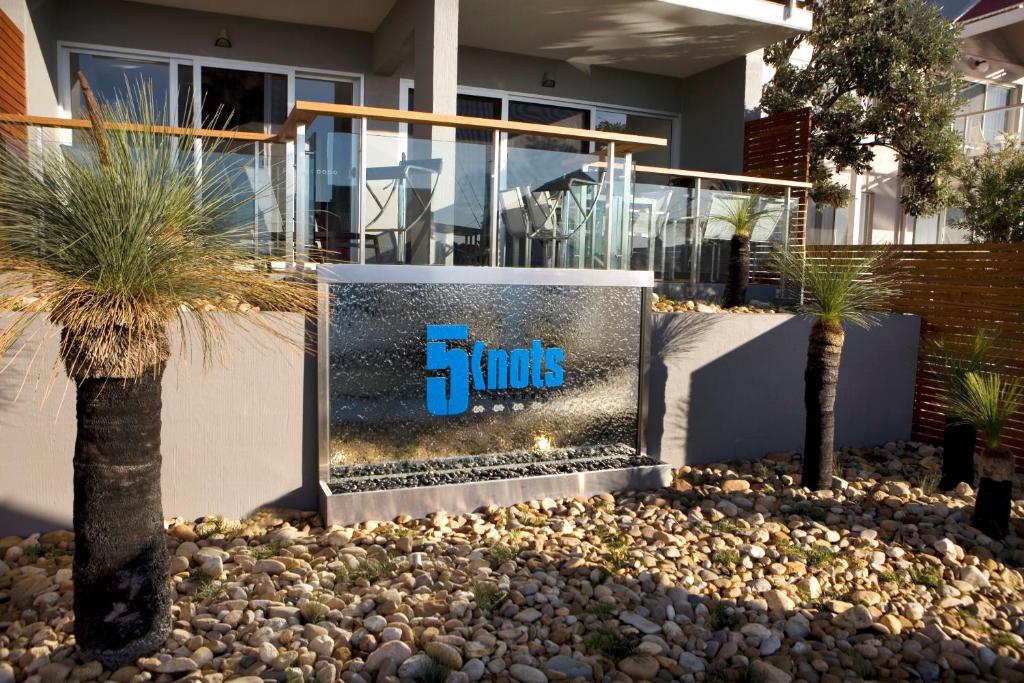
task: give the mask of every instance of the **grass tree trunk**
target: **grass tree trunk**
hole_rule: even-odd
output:
[[[995,450],[987,448],[979,458],[979,482],[972,524],[989,537],[998,540],[1004,538],[1009,532],[1009,526],[1014,470],[1013,456],[1006,450]]]
[[[171,587],[160,489],[161,383],[164,366],[161,362],[139,377],[126,379],[94,377],[77,378],[77,431],[74,459],[74,584],[75,637],[83,655],[113,669],[153,652],[165,641],[170,629]]]
[[[831,488],[833,473],[835,416],[835,403],[841,354],[844,341],[844,332],[840,323],[819,320],[815,321],[809,340],[807,363],[805,373],[805,395],[806,423],[803,462],[802,485],[813,490],[821,490]]]
[[[973,424],[956,416],[946,416],[944,433],[943,450],[942,476],[939,486],[940,490],[947,491],[954,489],[960,482],[965,482],[973,487],[975,482],[974,461],[974,455],[977,431]]]
[[[730,244],[730,253],[723,305],[724,308],[731,308],[745,305],[747,288],[749,279],[751,249],[749,235],[733,235]]]

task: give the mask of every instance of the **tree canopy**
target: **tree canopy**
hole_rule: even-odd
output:
[[[763,92],[762,106],[769,114],[810,106],[813,118],[811,146],[813,197],[817,202],[841,206],[848,200],[848,190],[832,180],[834,169],[850,169],[862,174],[870,169],[877,148],[889,148],[897,154],[903,179],[901,202],[911,215],[929,215],[948,203],[949,183],[959,156],[959,143],[952,126],[959,104],[960,78],[953,66],[960,49],[959,27],[944,18],[936,7],[923,0],[815,0],[813,30],[766,49],[765,62],[777,71]],[[789,63],[795,50],[806,41],[811,47],[811,59],[805,67]]]
[[[1002,147],[991,147],[982,154],[963,162],[959,171],[960,190],[957,205],[963,208],[963,218],[952,223],[953,227],[964,229],[972,242],[1024,242],[1024,147],[1016,140],[1006,140]]]

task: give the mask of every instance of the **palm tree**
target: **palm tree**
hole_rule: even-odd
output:
[[[0,149],[0,310],[22,310],[14,323],[0,330],[0,353],[13,349],[33,319],[46,318],[60,330],[60,355],[65,371],[77,387],[74,463],[74,633],[82,654],[114,669],[160,648],[170,630],[172,598],[160,492],[161,382],[174,331],[184,347],[192,338],[207,359],[223,337],[224,326],[233,320],[277,334],[278,315],[238,312],[240,300],[270,311],[315,312],[316,296],[311,284],[271,278],[251,249],[245,250],[226,221],[245,198],[230,189],[237,179],[220,154],[208,154],[200,171],[190,160],[198,139],[190,130],[174,137],[157,133],[150,90],[143,85],[137,92],[100,110],[90,101],[92,129],[65,152],[55,149],[28,158],[23,148]],[[225,151],[219,143],[202,140],[206,152]],[[237,311],[235,316],[212,313],[215,309]]]
[[[898,293],[898,279],[892,265],[892,251],[885,248],[856,253],[829,252],[826,256],[811,258],[783,248],[775,252],[775,261],[781,276],[802,286],[805,303],[802,310],[814,319],[808,346],[804,398],[806,417],[802,483],[807,488],[819,490],[830,488],[833,474],[835,416],[834,409],[841,357],[845,336],[843,324],[847,323],[867,328],[877,324],[879,314],[888,310],[889,304]]]
[[[723,308],[731,308],[745,305],[747,288],[749,280],[751,250],[750,241],[753,231],[761,219],[780,210],[767,207],[759,208],[760,197],[756,195],[749,195],[728,204],[723,213],[710,216],[711,220],[721,221],[732,227],[734,232],[730,242],[730,255],[723,304]]]
[[[953,489],[961,482],[966,482],[973,487],[975,482],[974,455],[977,431],[973,424],[956,413],[957,407],[965,402],[966,378],[969,373],[981,373],[986,367],[991,338],[985,331],[977,332],[970,347],[966,349],[950,338],[942,338],[931,344],[940,362],[941,395],[945,410],[945,425],[944,429],[942,475],[939,485],[940,490],[947,491]]]
[[[1014,471],[1013,456],[1003,443],[1003,435],[1009,421],[1021,407],[1024,396],[1024,388],[1018,380],[1007,380],[995,373],[970,372],[965,375],[963,390],[955,397],[954,412],[973,424],[981,434],[985,447],[979,459],[979,484],[972,524],[993,539],[1001,539],[1008,534]]]

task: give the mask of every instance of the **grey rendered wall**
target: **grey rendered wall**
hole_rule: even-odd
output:
[[[413,78],[413,63],[408,59],[391,77],[372,74],[372,34],[363,32],[271,21],[117,0],[37,0],[28,6],[48,69],[30,68],[29,79],[51,96],[30,101],[30,114],[55,115],[57,96],[57,41],[72,42],[362,74],[365,78],[365,104],[393,108],[399,107],[399,78]],[[675,78],[597,67],[585,72],[563,62],[465,47],[459,50],[459,84],[664,111],[679,112],[682,81]],[[229,31],[233,48],[214,48],[214,40],[222,27]],[[556,80],[556,88],[545,88],[540,85],[546,72]],[[23,0],[1,0],[5,3],[23,3]]]
[[[278,321],[287,343],[252,328],[229,327],[223,353],[206,369],[201,354],[183,355],[178,345],[165,373],[163,390],[162,473],[164,512],[169,516],[195,517],[214,513],[238,518],[261,506],[316,509],[317,497],[315,360],[301,351],[306,332],[303,318],[288,314]],[[27,333],[24,350],[0,358],[0,367],[14,361],[0,376],[0,536],[70,526],[72,505],[72,461],[75,432],[75,390],[60,368],[54,372],[58,341],[53,327],[41,322]],[[0,328],[6,327],[6,313],[0,316]]]
[[[740,173],[742,169],[744,128],[745,120],[758,117],[762,83],[763,53],[758,51],[682,80],[682,115],[681,168],[726,173]]]
[[[648,442],[649,451],[671,465],[711,463],[735,459],[754,459],[779,450],[802,450],[804,425],[803,378],[810,321],[790,314],[654,314]],[[910,437],[920,319],[915,316],[888,315],[881,326],[869,330],[847,329],[837,397],[837,446],[867,446]]]

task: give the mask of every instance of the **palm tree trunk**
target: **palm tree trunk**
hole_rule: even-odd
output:
[[[939,486],[940,490],[947,491],[954,489],[960,482],[965,482],[973,487],[975,483],[974,462],[974,454],[977,431],[973,424],[955,416],[947,415],[945,419],[943,450],[942,477]]]
[[[1014,472],[1013,458],[1008,450],[996,450],[986,448],[979,458],[979,482],[972,524],[986,535],[997,540],[1004,538],[1009,532],[1009,525]]]
[[[730,256],[723,304],[723,308],[731,308],[745,305],[747,287],[749,279],[751,247],[749,235],[737,235],[732,236],[730,244]]]
[[[161,383],[163,371],[162,363],[138,378],[77,378],[77,432],[74,460],[74,520],[75,542],[74,565],[74,630],[78,646],[86,658],[98,660],[112,670],[153,652],[165,641],[170,629],[171,587],[160,488]]]
[[[815,322],[810,334],[805,379],[805,396],[806,422],[802,482],[803,487],[819,490],[831,488],[833,472],[835,414],[834,410],[841,354],[844,341],[844,332],[840,323],[826,322],[819,319]]]

